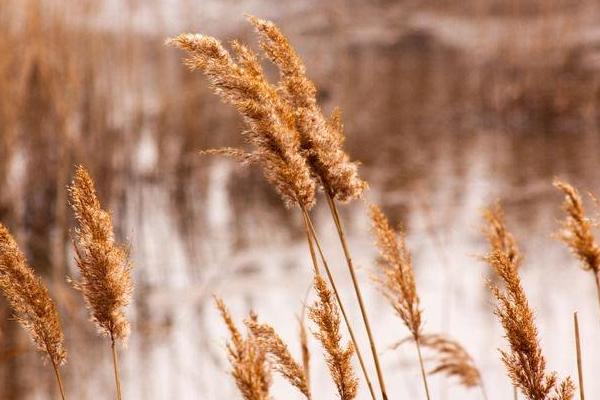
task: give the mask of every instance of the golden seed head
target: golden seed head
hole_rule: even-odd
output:
[[[257,57],[249,48],[237,42],[232,42],[232,48],[236,54],[235,61],[219,41],[211,37],[194,34],[182,34],[167,42],[189,53],[186,63],[191,69],[199,69],[204,73],[215,92],[226,102],[234,106],[243,117],[249,129],[244,134],[245,140],[254,148],[246,159],[255,161],[261,164],[265,177],[276,189],[287,205],[297,204],[308,209],[315,203],[315,182],[302,151],[300,138],[293,124],[294,118],[293,111],[286,102],[281,99],[276,89],[267,82]]]
[[[261,46],[267,56],[279,69],[281,81],[278,90],[294,110],[295,116],[295,124],[312,171],[318,176],[325,191],[337,200],[344,202],[360,197],[368,185],[358,175],[358,163],[351,162],[347,153],[343,150],[344,136],[340,110],[336,109],[329,121],[324,116],[316,99],[317,90],[315,84],[306,76],[306,69],[301,59],[286,37],[274,23],[251,16],[249,20],[255,27],[261,38]]]
[[[583,269],[592,271],[596,274],[600,272],[600,248],[592,231],[593,223],[586,215],[581,197],[575,188],[567,183],[556,179],[554,182],[554,186],[564,193],[565,197],[563,205],[563,209],[566,215],[561,228],[557,236],[567,245],[575,256],[580,259],[581,263]]]
[[[415,282],[411,256],[406,246],[404,235],[400,233],[398,240],[396,233],[391,227],[386,217],[378,206],[370,205],[370,215],[372,222],[372,229],[376,237],[376,241],[380,256],[378,264],[380,272],[376,279],[383,293],[388,299],[415,339],[419,337],[422,323],[420,305]]]
[[[111,216],[107,211],[103,210],[97,197],[93,181],[86,169],[79,165],[76,170],[74,179],[69,188],[70,203],[75,215],[77,226],[73,233],[73,239],[76,252],[76,260],[80,273],[80,280],[74,283],[75,288],[81,291],[91,313],[91,318],[97,325],[100,331],[114,339],[125,340],[129,333],[129,325],[123,309],[129,304],[133,291],[132,266],[129,260],[128,248],[115,242]]]
[[[28,332],[39,351],[47,353],[54,364],[61,365],[66,361],[66,352],[64,348],[64,336],[56,306],[50,297],[47,289],[42,281],[27,263],[24,255],[5,226],[0,223],[0,288],[13,311],[15,318],[24,328]]]

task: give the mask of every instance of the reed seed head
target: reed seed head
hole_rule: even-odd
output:
[[[411,256],[406,246],[404,235],[401,231],[398,238],[381,209],[375,205],[370,205],[370,215],[372,222],[372,229],[376,238],[376,242],[380,255],[380,259],[378,263],[380,273],[376,278],[383,293],[388,299],[398,314],[410,331],[414,338],[419,338],[422,324],[419,298],[417,293]]]
[[[523,257],[521,252],[513,235],[507,229],[503,210],[500,204],[497,203],[483,210],[483,216],[487,224],[483,229],[483,233],[489,244],[491,251],[495,251],[503,253],[512,261],[513,261],[515,266],[519,267]]]
[[[238,388],[242,396],[246,400],[270,400],[269,392],[271,384],[271,368],[267,359],[267,352],[260,344],[258,339],[250,332],[244,338],[237,328],[231,316],[229,311],[221,299],[215,298],[216,305],[231,335],[231,340],[227,345],[228,356],[231,367],[231,373]],[[251,315],[249,321],[255,320],[255,316]]]
[[[234,106],[244,119],[248,128],[244,134],[245,140],[254,148],[247,158],[258,161],[262,166],[265,177],[277,190],[287,205],[297,204],[308,209],[314,204],[315,190],[315,182],[302,151],[299,134],[294,127],[294,113],[287,103],[282,100],[275,89],[267,82],[257,57],[249,48],[237,42],[232,42],[232,48],[236,54],[236,61],[216,38],[195,34],[182,34],[166,42],[187,52],[189,56],[185,63],[192,69],[199,69],[204,73],[213,89],[224,101]]]
[[[272,327],[267,324],[261,324],[254,320],[249,319],[246,323],[251,333],[263,350],[270,355],[271,362],[274,367],[288,382],[299,390],[307,399],[311,398],[309,390],[308,381],[302,366],[294,359],[285,343]]]
[[[562,227],[558,233],[558,237],[567,245],[575,256],[580,259],[583,270],[590,270],[597,274],[600,273],[600,248],[592,231],[593,222],[586,216],[581,197],[575,188],[569,184],[558,179],[554,181],[554,186],[558,189],[563,192],[565,196],[563,206],[566,215],[565,219],[562,223]]]
[[[356,396],[358,386],[358,382],[353,369],[351,360],[354,353],[354,348],[351,342],[344,347],[341,344],[342,339],[340,331],[340,318],[338,309],[333,294],[322,277],[317,274],[314,281],[314,286],[318,296],[318,300],[309,310],[309,317],[315,324],[317,329],[314,333],[315,337],[320,341],[325,353],[326,362],[331,376],[336,386],[340,400],[353,400]]]
[[[503,289],[495,285],[490,285],[491,291],[497,301],[495,313],[504,328],[506,338],[509,344],[509,351],[501,350],[501,357],[514,386],[519,387],[528,400],[563,400],[570,399],[574,392],[574,387],[569,377],[559,384],[555,372],[546,373],[546,362],[539,344],[538,333],[533,312],[529,305],[524,291],[522,287],[515,260],[510,258],[503,251],[493,251],[486,259],[501,279],[504,285]]]
[[[47,289],[42,281],[27,263],[24,255],[19,249],[17,244],[5,226],[0,223],[0,288],[12,309],[15,318],[30,335],[38,350],[47,354],[54,365],[61,365],[65,363],[67,356],[64,347],[64,337],[59,315],[55,304],[50,297]]]
[[[449,377],[456,377],[462,385],[468,388],[472,388],[481,384],[481,374],[473,359],[463,346],[458,342],[441,335],[427,334],[429,335],[422,335],[419,339],[419,344],[430,349],[434,350],[437,354],[435,367],[428,374],[442,373]]]
[[[96,323],[100,331],[115,340],[125,340],[129,333],[129,325],[123,309],[129,304],[133,292],[132,269],[127,247],[116,243],[114,236],[112,221],[109,213],[101,208],[100,202],[97,196],[92,178],[84,167],[78,166],[72,183],[69,188],[70,202],[78,225],[73,234],[74,245],[76,252],[76,261],[81,275],[80,280],[74,283],[74,287],[82,293],[90,311],[92,320]]]
[[[341,112],[337,108],[329,121],[324,116],[316,99],[317,90],[315,84],[306,76],[306,69],[301,59],[286,37],[276,25],[269,21],[250,16],[249,20],[255,27],[261,38],[260,44],[267,57],[279,68],[281,81],[278,87],[278,91],[294,110],[295,122],[295,127],[298,132],[310,166],[313,172],[319,177],[324,190],[334,198],[344,202],[360,197],[368,185],[358,175],[358,163],[351,162],[347,153],[343,150],[344,136],[341,120]]]

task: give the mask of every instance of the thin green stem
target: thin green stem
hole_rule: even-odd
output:
[[[329,192],[327,194],[327,198],[331,214],[336,226],[339,239],[342,246],[348,268],[358,302],[362,318],[367,334],[377,374],[379,384],[383,399],[387,400],[388,398],[384,380],[383,372],[380,363],[374,339],[360,287],[356,275],[343,227],[335,201]]]
[[[343,305],[332,274],[323,252],[320,242],[318,238],[313,224],[308,213],[305,209],[302,209],[304,215],[306,227],[310,234],[308,238],[310,244],[313,240],[316,245],[329,282],[335,295],[336,299],[356,352],[357,357],[369,391],[373,400],[376,400],[376,398],[370,378],[369,378],[362,354],[358,345],[355,335],[344,306]]]

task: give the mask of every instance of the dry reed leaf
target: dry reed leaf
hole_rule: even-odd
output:
[[[129,333],[129,324],[123,310],[129,303],[133,292],[132,269],[127,248],[115,242],[111,217],[109,213],[101,208],[101,204],[97,197],[93,181],[86,169],[79,165],[76,170],[74,179],[69,189],[70,201],[78,226],[73,233],[73,239],[76,252],[76,261],[81,274],[80,280],[74,283],[75,288],[81,291],[91,313],[92,320],[96,323],[100,331],[115,340],[125,340]]]
[[[27,263],[24,255],[5,226],[0,223],[0,289],[4,294],[13,311],[15,318],[30,335],[38,350],[47,354],[54,366],[61,365],[66,362],[66,352],[64,348],[64,338],[59,315],[55,304],[50,297],[47,289],[42,281]]]
[[[341,112],[337,108],[329,122],[325,119],[316,99],[317,90],[314,84],[306,75],[306,69],[301,59],[286,37],[276,25],[269,21],[250,16],[249,20],[255,27],[261,38],[261,46],[267,56],[279,69],[281,81],[278,90],[294,111],[295,128],[298,132],[310,166],[312,170],[320,179],[324,189],[334,198],[343,202],[360,197],[367,185],[358,175],[358,164],[350,162],[348,154],[343,150],[344,135],[341,120]]]
[[[192,70],[199,69],[204,73],[215,92],[226,102],[234,106],[243,117],[248,127],[244,135],[245,140],[253,147],[252,158],[258,160],[262,166],[265,177],[276,189],[288,206],[296,204],[308,209],[315,203],[315,182],[301,148],[300,137],[294,127],[294,111],[278,95],[276,89],[267,82],[257,57],[251,50],[237,42],[232,42],[232,48],[236,54],[236,61],[216,38],[195,34],[181,34],[175,38],[168,40],[167,44],[173,45],[187,52],[188,56],[186,63]]]
[[[411,257],[406,245],[404,237],[401,232],[398,239],[395,231],[390,227],[389,222],[379,207],[371,204],[369,213],[372,221],[372,225],[380,255],[380,259],[378,263],[380,274],[376,279],[383,293],[388,299],[415,339],[419,339],[422,323],[420,306],[414,276]]]
[[[591,220],[586,216],[581,197],[575,188],[568,183],[555,179],[554,186],[565,194],[563,206],[566,216],[562,224],[562,229],[558,232],[558,236],[569,248],[572,252],[580,261],[583,269],[592,271],[597,275],[600,271],[600,248],[592,231],[593,224]]]
[[[307,379],[303,367],[294,359],[285,343],[272,327],[267,324],[261,324],[254,320],[247,320],[246,324],[252,334],[264,351],[270,355],[272,365],[288,382],[299,390],[307,399],[311,398]]]
[[[236,326],[231,316],[229,311],[221,299],[215,298],[216,305],[231,335],[231,340],[227,345],[228,356],[231,367],[231,374],[242,396],[246,400],[266,400],[270,399],[269,391],[271,384],[271,368],[267,359],[267,354],[265,349],[260,345],[259,341],[250,331],[245,339]],[[255,316],[251,315],[249,321],[256,320]]]
[[[354,353],[354,348],[351,342],[344,347],[341,345],[342,338],[340,332],[340,318],[338,308],[333,294],[322,277],[318,274],[314,280],[314,286],[318,296],[318,300],[314,305],[309,308],[309,317],[315,323],[317,330],[313,333],[320,342],[325,352],[326,362],[331,376],[336,386],[340,400],[353,400],[356,396],[358,386],[358,382],[353,369],[351,360]]]
[[[521,390],[528,400],[564,400],[571,399],[574,393],[575,388],[569,376],[558,385],[556,373],[546,371],[546,363],[539,344],[538,333],[533,312],[529,305],[518,274],[516,261],[512,259],[504,252],[496,250],[487,257],[487,261],[504,283],[504,289],[492,284],[490,288],[497,301],[495,313],[499,319],[504,329],[506,338],[510,347],[508,351],[501,350],[501,356],[513,385]]]

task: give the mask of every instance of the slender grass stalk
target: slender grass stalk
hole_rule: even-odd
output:
[[[377,351],[366,309],[356,275],[343,227],[335,201],[330,192],[327,190],[327,199],[331,214],[336,226],[339,239],[343,249],[344,254],[355,292],[358,301],[361,314],[368,338],[376,370],[377,376],[383,399],[386,400],[388,399],[384,378]]]
[[[418,355],[418,356],[420,367],[423,383],[427,399],[430,400],[429,388],[427,380],[427,375],[425,370],[421,351],[420,342],[419,337],[415,338],[415,343]]]
[[[513,386],[513,396],[514,400],[518,400],[518,394],[517,387],[515,386]]]
[[[576,343],[577,363],[578,374],[579,384],[580,400],[585,400],[584,389],[584,385],[582,363],[582,358],[580,338],[579,329],[578,316],[576,311],[573,316],[574,320],[574,330]]]
[[[62,400],[66,400],[66,398],[62,380],[58,365],[57,364],[54,360],[55,359],[50,358],[55,374],[57,382],[61,396]]]
[[[117,400],[122,400],[121,386],[119,368],[118,360],[118,356],[116,348],[116,342],[113,336],[111,334],[111,344],[112,354],[113,366],[117,396]]]
[[[372,384],[368,374],[364,360],[356,339],[355,334],[343,304],[333,277],[315,230],[314,226],[307,211],[303,207],[302,209],[310,247],[313,240],[316,245],[329,282],[333,290],[335,296],[355,349],[356,354],[367,385],[368,389],[373,400],[376,400],[376,398]],[[318,271],[318,266],[314,268]]]

